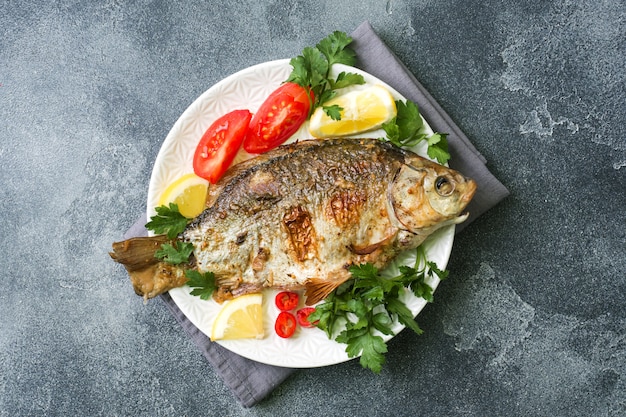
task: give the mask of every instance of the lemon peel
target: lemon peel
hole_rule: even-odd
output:
[[[214,321],[212,326],[210,339],[213,341],[218,340],[230,340],[248,338],[262,339],[264,335],[262,305],[262,301],[263,297],[261,293],[253,293],[244,295],[233,299],[227,302],[218,313]]]
[[[163,205],[168,206],[170,202],[177,204],[179,211],[184,217],[191,218],[197,217],[204,210],[207,195],[208,185],[208,181],[192,173],[182,176],[170,184],[161,195],[159,202],[159,206]]]

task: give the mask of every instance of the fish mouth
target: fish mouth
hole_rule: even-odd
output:
[[[465,212],[454,218],[453,224],[459,224],[463,222],[468,218],[470,214],[469,212]]]

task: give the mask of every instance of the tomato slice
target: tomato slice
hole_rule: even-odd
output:
[[[297,307],[299,300],[299,294],[292,292],[284,291],[277,294],[275,298],[275,303],[278,309],[282,311],[289,311],[294,309]]]
[[[297,326],[296,319],[292,313],[284,311],[278,314],[275,324],[275,330],[278,336],[282,338],[287,338],[291,337],[294,333]]]
[[[297,310],[296,314],[297,320],[300,325],[300,326],[308,328],[313,327],[314,327],[317,322],[311,323],[309,322],[308,317],[315,311],[315,307],[305,307],[298,310]]]
[[[214,185],[229,167],[240,148],[246,134],[252,115],[248,110],[236,110],[228,113],[217,119],[205,132],[197,146],[193,160],[193,168],[196,175],[206,179]]]
[[[252,118],[247,135],[243,143],[243,148],[250,153],[262,153],[279,146],[295,133],[308,118],[310,107],[313,100],[313,94],[298,84],[288,82],[283,84],[269,95]]]

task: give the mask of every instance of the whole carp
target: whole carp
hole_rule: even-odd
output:
[[[382,269],[401,251],[417,247],[433,232],[444,226],[463,222],[469,214],[463,212],[476,191],[476,183],[455,171],[388,143],[375,139],[327,139],[302,141],[281,147],[232,167],[217,185],[211,188],[204,212],[190,223],[178,239],[194,244],[191,266],[202,272],[213,271],[218,288],[213,297],[219,301],[268,288],[305,289],[306,304],[314,304],[323,299],[350,277],[349,266],[356,264],[370,263]],[[153,238],[144,238],[146,243],[131,240],[114,244],[113,258],[125,265],[133,279],[132,263],[136,276],[142,275],[142,283],[133,281],[137,293],[149,297],[170,289],[164,283],[169,275],[173,287],[182,285],[182,274],[174,267],[162,265],[155,259],[150,266],[155,272],[136,272],[142,269],[128,249],[136,246],[145,260]]]

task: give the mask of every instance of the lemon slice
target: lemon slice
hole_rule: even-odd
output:
[[[397,111],[394,99],[388,90],[381,86],[375,85],[364,89],[352,91],[338,96],[324,103],[324,107],[336,105],[342,108],[341,112],[341,120],[334,120],[326,114],[322,107],[318,107],[310,117],[309,131],[314,136],[320,138],[349,135],[363,132],[378,128],[384,123],[396,116]]]
[[[184,216],[188,218],[196,218],[204,209],[207,196],[208,181],[192,173],[193,174],[187,174],[179,178],[168,186],[161,196],[159,201],[159,205],[169,205],[169,203],[174,203],[178,205],[179,212]]]
[[[217,315],[213,323],[210,340],[227,340],[247,338],[263,339],[264,335],[262,311],[262,293],[255,293],[241,296],[233,299],[227,302]]]

